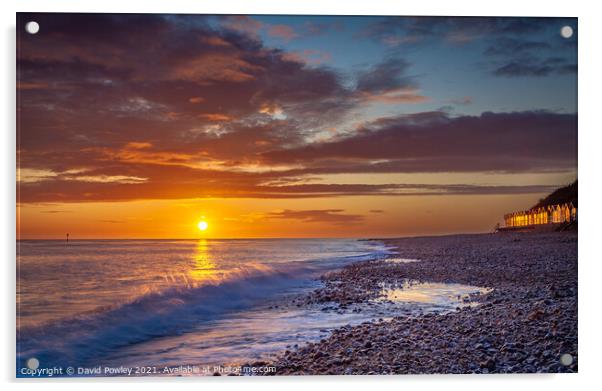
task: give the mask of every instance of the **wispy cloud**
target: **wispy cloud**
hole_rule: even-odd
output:
[[[267,214],[265,218],[272,219],[283,219],[296,220],[308,223],[331,223],[337,225],[358,223],[364,220],[364,216],[353,214],[345,214],[343,209],[303,210],[293,210],[285,209],[287,210],[278,211]]]

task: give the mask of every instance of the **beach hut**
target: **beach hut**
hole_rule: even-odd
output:
[[[577,209],[571,202],[571,221],[577,221]]]

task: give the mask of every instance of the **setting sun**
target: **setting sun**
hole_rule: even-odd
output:
[[[205,221],[200,221],[197,226],[199,230],[203,231],[207,230],[208,226],[208,223]]]

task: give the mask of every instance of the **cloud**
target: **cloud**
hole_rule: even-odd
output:
[[[410,64],[404,59],[395,57],[391,57],[367,69],[360,71],[357,76],[357,84],[355,90],[355,96],[365,102],[370,102],[374,101],[391,104],[398,103],[421,103],[429,100],[429,98],[419,94],[418,85],[416,78],[408,75],[408,71]]]
[[[223,27],[227,29],[235,31],[240,33],[244,33],[250,35],[254,38],[256,38],[260,30],[266,26],[263,23],[247,15],[225,15],[220,17],[220,21]]]
[[[331,223],[337,225],[343,225],[359,223],[364,220],[364,216],[352,214],[343,214],[344,210],[340,209],[307,210],[289,210],[284,210],[267,214],[265,218],[272,219],[285,219],[298,220],[307,223]]]
[[[151,143],[145,142],[128,142],[125,146],[126,149],[144,149],[151,148],[153,145]]]
[[[418,90],[409,88],[401,88],[397,89],[393,89],[386,92],[374,94],[369,92],[362,92],[357,95],[366,103],[375,102],[390,104],[397,104],[404,103],[402,104],[423,103],[429,101],[429,98],[420,94]]]
[[[300,51],[287,52],[283,54],[283,58],[287,60],[295,61],[300,63],[312,65],[319,65],[331,61],[332,57],[330,53],[318,50],[309,49],[305,49]]]
[[[485,113],[479,116],[467,116],[451,117],[442,112],[422,113],[422,114],[381,119],[365,125],[352,136],[329,142],[306,145],[298,148],[271,151],[262,155],[267,162],[278,163],[312,162],[313,167],[331,167],[333,172],[337,170],[336,161],[346,161],[347,170],[353,170],[350,158],[356,163],[355,172],[420,172],[497,171],[514,172],[519,171],[565,169],[576,166],[577,146],[577,119],[575,114],[559,114],[547,112]]]
[[[56,177],[57,174],[51,170],[47,169],[26,168],[18,167],[17,172],[17,182],[24,183],[33,183],[51,179],[51,178]]]
[[[295,31],[291,26],[282,24],[276,25],[270,25],[268,28],[268,35],[282,40],[287,42],[298,37],[298,35]]]
[[[577,73],[577,63],[570,63],[566,60],[561,58],[549,58],[544,60],[528,58],[509,62],[499,67],[492,72],[497,76],[514,77],[520,77],[529,76],[542,77],[554,74],[570,74]]]
[[[417,83],[414,77],[406,76],[410,65],[405,59],[392,57],[385,60],[373,66],[366,70],[360,72],[357,78],[357,82],[356,91],[361,93],[365,92],[370,93],[382,93],[403,88],[413,88],[417,87]]]
[[[68,180],[85,182],[96,183],[110,183],[131,184],[135,184],[145,182],[149,179],[147,178],[133,176],[119,175],[69,175],[67,176],[63,176],[63,180]]]
[[[200,97],[196,96],[198,97],[192,97],[188,99],[189,102],[193,104],[197,104],[202,103],[206,101],[204,98]]]
[[[401,196],[466,195],[505,194],[522,194],[543,193],[554,189],[554,186],[540,185],[508,186],[495,186],[460,184],[445,185],[423,184],[384,184],[378,185],[356,184],[312,184],[277,186],[261,187],[256,190],[264,191],[272,197],[277,198],[320,197],[347,195],[378,195]]]
[[[228,121],[232,119],[233,118],[229,116],[224,114],[216,113],[206,113],[197,115],[201,118],[203,118],[213,122],[215,121],[219,122],[220,121]]]
[[[227,47],[231,46],[231,44],[222,38],[218,36],[212,36],[208,37],[205,37],[200,39],[202,40],[213,46],[222,46]]]
[[[110,183],[133,184],[146,182],[148,178],[124,175],[88,175],[85,170],[74,169],[61,172],[54,172],[50,170],[41,171],[43,170],[19,169],[17,181],[21,184],[30,183],[40,184],[39,183],[51,180],[70,181],[75,181],[93,183]]]

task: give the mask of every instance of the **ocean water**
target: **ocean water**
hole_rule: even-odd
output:
[[[161,368],[191,365],[208,367],[233,366],[269,359],[286,350],[327,337],[333,329],[375,320],[426,312],[450,311],[467,304],[467,294],[484,291],[479,288],[454,284],[415,284],[383,287],[383,298],[342,310],[333,303],[297,306],[290,299],[320,286],[319,276],[354,262],[365,260],[395,259],[391,250],[378,242],[353,240],[311,239],[268,239],[264,240],[141,240],[47,241],[18,241],[17,291],[17,376],[30,377],[24,370],[33,357],[40,368]],[[162,374],[151,369],[150,375]]]
[[[279,331],[291,336],[291,330],[281,331],[286,318],[305,318],[306,314],[290,312],[284,313],[274,307],[282,297],[307,291],[319,285],[318,277],[325,272],[339,268],[350,262],[382,258],[389,252],[381,243],[354,240],[267,239],[261,240],[77,240],[68,243],[60,241],[19,241],[18,246],[17,287],[17,370],[25,366],[28,359],[35,357],[42,367],[62,366],[129,365],[173,365],[209,362],[218,364],[263,357],[262,349],[244,348],[250,344],[260,347],[262,342],[272,342],[268,350],[274,351],[282,347]],[[273,316],[280,326],[266,324],[266,312]]]

